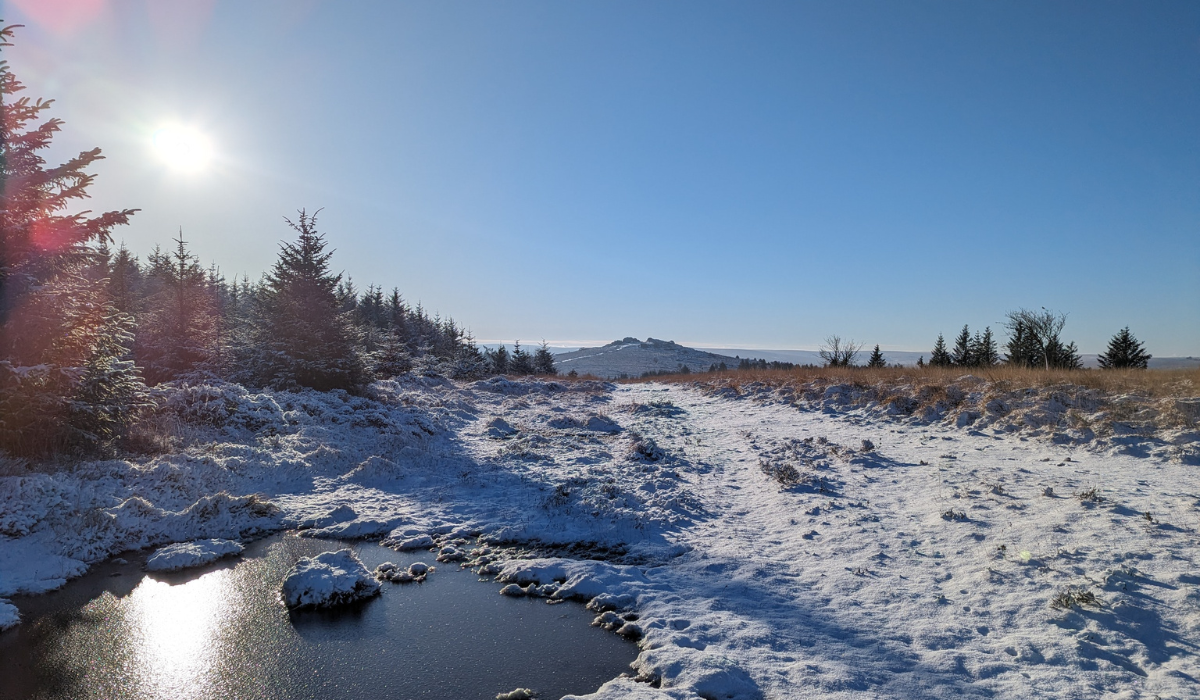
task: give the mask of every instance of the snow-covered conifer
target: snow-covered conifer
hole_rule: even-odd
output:
[[[341,389],[357,391],[363,383],[365,371],[355,343],[355,332],[347,315],[342,313],[337,291],[342,275],[331,273],[329,263],[333,251],[327,251],[324,236],[316,229],[316,213],[310,216],[302,209],[296,222],[284,219],[299,236],[294,243],[282,242],[279,258],[266,278],[261,293],[259,322],[256,329],[257,378],[260,383],[280,388],[308,387],[320,390]]]
[[[509,363],[509,373],[517,375],[528,375],[534,373],[534,366],[532,357],[528,352],[521,348],[519,340],[514,342],[514,348],[511,359]]]
[[[43,156],[63,123],[54,117],[41,121],[54,101],[16,96],[24,87],[4,62],[0,62],[0,446],[13,452],[30,454],[52,450],[62,444],[70,402],[100,341],[106,312],[104,276],[97,276],[97,246],[109,243],[111,229],[126,222],[137,210],[112,211],[96,216],[65,211],[76,201],[87,197],[94,176],[85,171],[103,157],[99,148],[81,153],[55,168],[46,168]],[[15,26],[0,28],[0,46],[8,46]]]

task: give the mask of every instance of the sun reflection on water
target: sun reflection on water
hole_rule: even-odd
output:
[[[180,698],[200,695],[219,651],[222,623],[229,615],[229,571],[223,570],[209,573],[186,583],[175,585],[145,577],[128,599],[130,641],[138,667],[137,673],[146,696]]]

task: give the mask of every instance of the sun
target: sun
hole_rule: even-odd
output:
[[[173,170],[184,172],[197,172],[206,168],[212,158],[212,150],[211,143],[207,136],[198,130],[190,127],[179,125],[168,125],[155,131],[152,138],[155,153],[163,163]]]

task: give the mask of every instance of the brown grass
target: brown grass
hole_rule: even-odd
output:
[[[620,380],[624,383],[664,382],[679,383],[719,381],[738,387],[755,381],[775,386],[793,383],[849,384],[859,386],[890,385],[947,386],[969,373],[1005,390],[1069,385],[1097,390],[1110,395],[1134,394],[1150,398],[1179,398],[1200,396],[1200,369],[1173,370],[1040,370],[1000,366],[991,369],[937,368],[801,368],[790,370],[750,370],[667,375],[641,379]]]

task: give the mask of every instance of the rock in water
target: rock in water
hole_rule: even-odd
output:
[[[303,558],[289,571],[282,585],[283,599],[288,608],[321,607],[334,606],[377,595],[380,591],[381,585],[349,548],[333,552],[325,552],[314,558]]]

